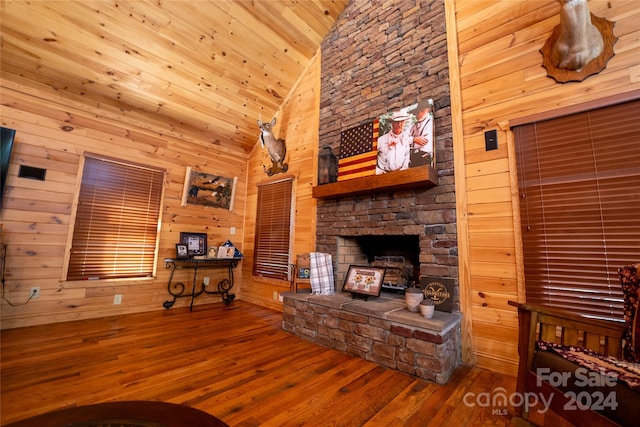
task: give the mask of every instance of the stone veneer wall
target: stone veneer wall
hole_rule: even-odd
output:
[[[322,44],[322,67],[319,142],[321,146],[328,144],[339,154],[340,132],[371,120],[386,112],[405,107],[423,99],[433,98],[435,105],[436,167],[440,179],[437,187],[424,190],[410,190],[392,193],[380,193],[364,196],[319,200],[318,208],[316,250],[332,254],[336,263],[342,262],[337,257],[337,241],[339,236],[382,235],[418,235],[420,250],[420,274],[458,279],[454,180],[448,67],[444,4],[443,0],[400,0],[392,1],[351,1]],[[454,289],[454,310],[459,310],[459,293],[456,285]]]
[[[312,342],[348,353],[393,369],[441,384],[445,384],[461,362],[460,347],[460,313],[446,313],[435,311],[433,319],[425,319],[418,313],[408,312],[404,299],[386,298],[366,301],[353,299],[348,295],[340,294],[332,296],[316,296],[305,293],[283,293],[283,316],[282,329]]]

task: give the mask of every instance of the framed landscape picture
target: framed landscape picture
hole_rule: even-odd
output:
[[[354,294],[358,294],[366,296],[379,296],[381,292],[385,272],[385,268],[381,267],[356,266],[351,265],[347,273],[342,290]]]
[[[227,209],[232,212],[237,181],[238,177],[226,177],[219,175],[196,171],[187,166],[186,170],[185,181],[183,189],[182,206],[187,206],[187,204]]]

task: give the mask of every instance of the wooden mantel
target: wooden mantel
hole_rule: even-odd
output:
[[[420,188],[430,188],[438,185],[438,178],[437,171],[433,168],[429,166],[421,166],[379,175],[374,175],[347,180],[334,183],[315,186],[312,190],[312,197],[320,199],[326,199],[376,193],[374,192],[393,191]]]

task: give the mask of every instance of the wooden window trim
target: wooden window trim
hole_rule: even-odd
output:
[[[594,110],[627,102],[640,98],[640,90],[635,90],[625,93],[619,94],[579,104],[546,111],[531,115],[509,120],[509,125],[511,128],[526,124],[548,120],[557,119],[565,116]]]

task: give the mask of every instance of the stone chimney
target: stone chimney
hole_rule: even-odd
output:
[[[435,105],[436,168],[438,175],[438,185],[433,188],[374,193],[360,196],[320,199],[318,203],[317,234],[317,251],[331,253],[337,264],[339,239],[364,235],[418,236],[420,275],[458,279],[455,196],[448,69],[444,4],[443,0],[401,0],[392,2],[350,2],[322,45],[322,61],[319,144],[332,146],[334,152],[340,153],[340,132],[372,120],[387,112],[405,107],[424,99],[433,98]],[[457,285],[454,289],[454,311],[460,310]],[[337,288],[343,285],[338,276]]]

